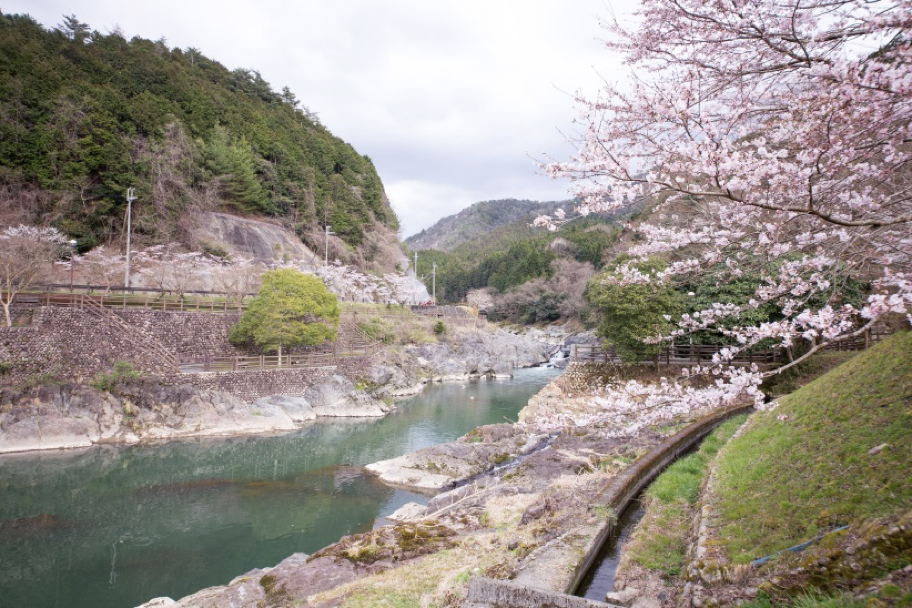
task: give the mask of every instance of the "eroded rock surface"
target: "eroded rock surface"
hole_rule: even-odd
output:
[[[147,440],[164,440],[195,436],[223,436],[292,431],[319,417],[380,417],[391,411],[392,407],[355,388],[345,377],[333,376],[316,381],[308,394],[309,399],[277,395],[247,403],[226,393],[187,386],[169,386],[153,381],[138,381],[116,387],[113,392],[102,391],[88,385],[74,384],[48,385],[20,392],[7,389],[0,393],[0,453],[35,450],[86,447],[100,443],[136,443]]]
[[[547,435],[529,434],[512,424],[498,424],[481,427],[456,441],[429,447],[400,457],[370,464],[366,468],[380,477],[384,482],[398,486],[422,490],[440,490],[470,479],[542,446],[549,439]]]
[[[446,342],[409,345],[397,352],[385,352],[382,359],[364,371],[364,379],[376,387],[374,393],[386,397],[395,397],[416,394],[425,382],[459,381],[480,377],[509,377],[515,368],[531,367],[548,362],[549,345],[524,337],[497,330],[484,332],[462,332],[448,338]]]

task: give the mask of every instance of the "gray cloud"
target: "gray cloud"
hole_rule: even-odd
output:
[[[463,0],[457,3],[421,0],[267,1],[263,2],[162,0],[141,3],[109,0],[7,0],[3,12],[30,14],[47,27],[60,23],[62,15],[72,13],[102,32],[119,25],[128,37],[166,38],[171,46],[196,48],[230,68],[256,68],[277,90],[288,85],[306,106],[318,113],[328,128],[374,160],[401,220],[405,237],[476,201],[507,197],[553,200],[566,198],[566,186],[539,175],[529,156],[567,158],[572,151],[557,130],[569,131],[575,113],[569,91],[595,92],[602,77],[614,79],[620,64],[602,48],[597,17],[608,15],[603,0]],[[622,0],[613,6],[622,15],[636,0]]]

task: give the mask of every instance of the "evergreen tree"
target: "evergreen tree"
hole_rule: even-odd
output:
[[[311,346],[336,340],[340,311],[336,296],[330,292],[319,278],[301,273],[293,269],[278,269],[264,273],[259,293],[229,334],[231,342],[237,344],[252,342],[265,351],[278,351],[280,366],[284,347]]]
[[[597,310],[600,320],[597,332],[625,363],[634,363],[654,357],[665,347],[665,343],[651,341],[666,335],[673,326],[672,322],[684,311],[684,297],[670,286],[661,284],[653,278],[666,267],[666,263],[658,259],[651,259],[633,266],[652,281],[633,284],[625,284],[621,282],[618,274],[613,270],[598,275],[590,281],[586,296],[591,305]]]
[[[81,43],[87,38],[90,32],[90,26],[86,23],[80,22],[74,13],[70,15],[64,15],[63,22],[56,27],[56,30],[71,40]]]
[[[265,212],[269,211],[269,203],[265,192],[256,175],[256,165],[253,151],[246,138],[242,135],[234,141],[230,149],[229,158],[231,178],[231,190],[236,200],[240,202],[243,209],[248,211]]]

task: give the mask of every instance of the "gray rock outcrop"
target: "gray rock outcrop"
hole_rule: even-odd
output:
[[[369,464],[366,468],[385,482],[395,486],[421,490],[440,490],[470,479],[532,451],[544,444],[547,435],[528,434],[515,425],[507,424],[482,426],[456,441],[433,446],[395,458]]]
[[[295,261],[318,264],[322,259],[304,245],[293,233],[280,226],[257,220],[221,213],[212,213],[202,215],[200,223],[200,240],[209,245],[222,248],[235,257],[246,257],[262,263]]]
[[[200,389],[188,385],[170,386],[151,381],[132,383],[119,387],[112,393],[81,384],[47,385],[19,393],[7,389],[0,396],[0,453],[85,447],[101,443],[134,443],[190,437],[239,435],[293,431],[319,417],[382,417],[393,408],[354,387],[345,377],[333,376],[315,381],[305,398],[276,395],[248,403],[224,392]]]
[[[409,345],[398,352],[384,353],[384,358],[365,370],[363,378],[374,387],[374,394],[386,397],[396,397],[418,393],[425,382],[459,381],[480,377],[509,377],[515,368],[530,367],[548,362],[548,345],[539,342],[498,330],[489,332],[463,332],[450,337],[446,342]]]

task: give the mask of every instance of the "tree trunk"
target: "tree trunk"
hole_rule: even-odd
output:
[[[11,327],[11,323],[10,306],[13,298],[10,295],[9,302],[3,299],[2,302],[6,325],[7,327]]]
[[[282,344],[280,341],[278,348],[278,365],[281,369],[282,365]]]

